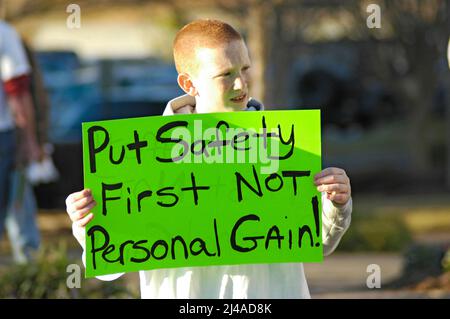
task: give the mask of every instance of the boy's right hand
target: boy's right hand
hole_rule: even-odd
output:
[[[66,210],[72,222],[72,231],[74,236],[77,240],[84,250],[85,248],[85,227],[93,218],[93,213],[90,213],[91,210],[96,204],[92,196],[91,190],[85,188],[84,190],[70,194],[66,200]]]

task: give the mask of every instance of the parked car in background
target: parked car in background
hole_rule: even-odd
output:
[[[81,123],[85,122],[156,115],[161,115],[168,100],[182,93],[177,85],[175,67],[160,60],[148,58],[141,59],[100,60],[85,62],[79,59],[75,52],[67,51],[47,51],[35,53],[42,69],[45,86],[49,94],[51,107],[49,129],[49,139],[54,148],[53,157],[56,166],[60,174],[60,180],[54,183],[38,185],[35,189],[39,207],[48,209],[64,207],[64,200],[69,193],[83,188],[83,174],[81,134]]]

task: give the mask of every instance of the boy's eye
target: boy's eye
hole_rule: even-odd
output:
[[[226,77],[231,75],[231,72],[227,72],[222,74],[219,76]]]

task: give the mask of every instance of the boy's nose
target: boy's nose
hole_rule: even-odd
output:
[[[246,84],[242,76],[238,76],[235,80],[234,82],[234,86],[233,89],[236,90],[243,90],[246,86]]]

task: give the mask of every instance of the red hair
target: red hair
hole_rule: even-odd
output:
[[[233,27],[226,23],[218,20],[203,19],[194,21],[184,26],[176,35],[173,45],[173,50],[175,65],[178,73],[189,73],[196,69],[197,66],[195,53],[197,48],[214,48],[224,44],[226,44],[236,40],[242,40],[242,36]]]

